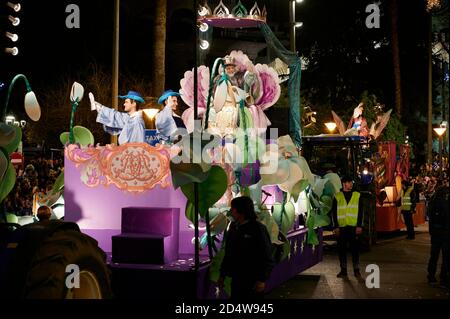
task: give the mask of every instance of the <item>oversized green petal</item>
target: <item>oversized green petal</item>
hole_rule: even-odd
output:
[[[298,153],[297,148],[289,135],[285,135],[278,138],[277,142],[279,149],[280,154],[289,153],[295,156],[299,156],[297,155]]]
[[[213,258],[210,265],[209,270],[209,279],[213,282],[217,282],[220,277],[220,269],[225,253],[225,251],[223,247]],[[230,277],[226,277],[224,281],[224,291],[228,296],[231,295],[231,279]]]
[[[63,170],[56,179],[51,192],[52,194],[59,193],[63,190],[64,186],[64,170]]]
[[[223,259],[225,255],[225,248],[221,248],[213,258],[210,265],[209,270],[209,277],[211,281],[216,282],[217,282],[220,276],[220,269]]]
[[[198,184],[198,194],[199,212],[201,217],[204,217],[210,207],[211,207],[222,197],[226,190],[227,186],[227,176],[225,171],[221,167],[217,166],[212,166],[209,172],[207,179],[201,183]],[[194,183],[184,184],[186,185],[181,186],[182,191],[189,201],[193,203],[194,201]]]
[[[2,147],[0,150],[0,181],[4,179],[3,178],[5,175],[9,165],[9,157],[5,150]]]
[[[74,126],[73,129],[74,139],[74,143],[78,143],[82,146],[94,145],[95,142],[94,137],[90,130],[82,126]],[[69,143],[69,139],[70,133],[69,132],[65,132],[60,135],[60,140],[63,145],[65,145]]]
[[[185,213],[186,218],[192,222],[194,222],[195,214],[194,206],[193,203],[188,200],[186,204]]]
[[[298,183],[294,185],[290,194],[294,200],[296,202],[297,202],[300,194],[303,191],[309,186],[309,184],[308,180],[304,179],[303,179],[298,182]]]
[[[276,222],[273,217],[267,210],[263,209],[259,212],[257,212],[258,220],[260,222],[265,225],[267,229],[272,243],[277,245],[281,245],[284,243],[279,240],[279,232],[280,234],[279,228]]]
[[[207,179],[209,174],[209,170],[205,171],[203,167],[199,164],[193,163],[182,163],[176,164],[171,161],[170,166],[172,178],[172,183],[174,188],[176,189],[185,185],[193,183],[202,183]]]
[[[12,213],[6,213],[6,223],[20,224],[19,223],[19,217]],[[3,218],[5,217],[1,214],[0,215],[0,222],[5,222]]]
[[[318,215],[314,216],[314,229],[327,226],[329,225],[331,221],[328,215],[316,214]]]
[[[15,139],[16,139],[16,131],[14,127],[15,126],[4,124],[6,123],[0,123],[0,147],[4,147],[9,144]]]
[[[297,158],[294,157],[287,160],[286,160],[289,164],[289,176],[285,182],[281,183],[278,184],[279,188],[285,192],[290,193],[292,193],[292,191],[294,187],[299,181],[303,179],[303,173],[301,169]]]
[[[9,155],[16,151],[17,150],[22,139],[22,131],[20,127],[7,125],[2,123],[1,125],[0,123],[0,147],[4,148],[8,154]]]
[[[307,244],[315,246],[319,245],[319,242],[318,237],[315,230],[311,228],[308,230],[307,237]]]
[[[322,196],[329,196],[333,198],[336,193],[335,191],[335,187],[334,187],[332,182],[329,180],[325,183],[323,191]]]
[[[286,160],[281,158],[275,157],[275,160],[267,162],[261,165],[260,173],[261,177],[261,185],[276,185],[284,182],[289,178],[290,166],[289,162]]]
[[[324,179],[319,177],[318,178],[317,177],[313,186],[312,190],[319,198],[322,196],[325,185],[328,181],[328,179]]]
[[[314,182],[314,176],[311,171],[309,166],[305,158],[301,156],[299,158],[298,156],[298,161],[297,161],[303,174],[303,178],[307,180],[312,186]]]
[[[290,242],[283,233],[280,233],[280,239],[283,243],[282,249],[282,253],[280,258],[280,262],[281,261],[287,258],[289,255],[291,251],[291,247]]]
[[[248,187],[251,199],[259,206],[261,204],[262,194],[262,185],[260,180],[258,183],[251,185]]]
[[[16,182],[16,173],[14,168],[12,164],[10,162],[2,180],[0,180],[0,203],[5,199],[14,187],[14,186]]]
[[[280,228],[281,233],[286,234],[292,227],[294,223],[295,219],[295,208],[293,204],[294,203],[289,202],[284,205],[284,212],[283,209],[282,204],[278,203],[275,203],[272,208],[272,215],[277,224],[281,227]]]
[[[228,224],[228,219],[224,213],[220,213],[213,217],[210,221],[210,230],[211,236],[214,236],[224,232]]]
[[[326,215],[327,214],[331,211],[333,198],[331,196],[327,195],[322,195],[321,199],[320,197],[321,204],[322,202],[321,213]]]
[[[327,178],[334,188],[334,194],[335,194],[341,190],[342,186],[342,184],[339,175],[335,173],[328,173],[324,175],[324,178]]]

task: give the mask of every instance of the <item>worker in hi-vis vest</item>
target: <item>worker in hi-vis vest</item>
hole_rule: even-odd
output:
[[[416,195],[414,189],[414,185],[410,185],[408,181],[404,180],[402,183],[402,189],[400,198],[397,204],[400,208],[402,213],[407,230],[407,239],[411,239],[411,240],[415,239],[415,235],[413,217],[413,213],[415,213],[416,199]]]
[[[340,265],[340,271],[337,276],[340,278],[347,277],[347,248],[349,244],[351,250],[354,274],[359,280],[362,279],[359,264],[359,236],[362,232],[363,216],[360,193],[356,191],[352,191],[353,185],[353,179],[349,176],[345,176],[341,179],[343,188],[342,191],[336,194],[333,201],[331,213],[333,222],[334,232],[337,238],[337,242]]]

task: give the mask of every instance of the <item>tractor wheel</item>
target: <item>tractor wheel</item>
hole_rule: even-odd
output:
[[[33,259],[30,265],[23,293],[23,298],[32,299],[99,299],[112,297],[109,271],[106,265],[106,255],[98,246],[96,240],[76,230],[58,230],[44,239],[39,246]],[[75,275],[74,269],[79,270],[78,276]]]

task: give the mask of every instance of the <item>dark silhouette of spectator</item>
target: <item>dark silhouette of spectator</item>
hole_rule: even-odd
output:
[[[448,288],[449,280],[449,231],[449,189],[448,185],[443,185],[438,187],[429,204],[429,230],[431,238],[431,248],[430,257],[428,265],[428,283],[436,283],[437,281],[435,277],[437,268],[437,265],[440,253],[442,250],[442,261],[440,275],[440,284]]]
[[[265,290],[265,283],[274,265],[272,250],[272,246],[268,232],[265,226],[256,220],[257,218],[254,209],[254,205],[251,198],[243,196],[234,198],[231,203],[231,213],[234,220],[231,224],[225,240],[225,255],[221,267],[221,275],[218,282],[219,287],[223,287],[224,278],[228,276],[232,278],[231,287],[231,299],[262,298]]]
[[[52,214],[51,209],[47,206],[40,206],[37,211],[37,216],[40,222],[48,220],[50,220]]]

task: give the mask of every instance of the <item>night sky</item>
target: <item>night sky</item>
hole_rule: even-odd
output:
[[[21,72],[26,73],[36,82],[47,82],[64,75],[65,71],[74,72],[92,61],[110,66],[112,53],[113,0],[41,1],[23,0],[20,15],[22,22],[18,29],[20,54],[16,57],[10,57],[3,54],[0,78],[5,82],[11,75]],[[121,70],[128,69],[144,76],[151,70],[152,31],[151,26],[154,12],[153,1],[122,0],[121,11]],[[297,8],[297,20],[304,22],[304,27],[297,33],[297,44],[299,52],[308,51],[314,41],[327,40],[322,34],[346,33],[351,24],[347,21],[356,17],[351,15],[356,11],[363,12],[366,1],[306,1]],[[400,28],[402,33],[402,49],[414,55],[414,47],[419,43],[412,43],[409,39],[413,37],[419,40],[423,37],[423,24],[419,12],[423,2],[419,0],[412,0],[401,8]],[[283,1],[265,1],[268,7],[270,23],[276,23],[278,28],[288,36],[287,23],[288,15],[287,0]],[[65,21],[68,14],[64,11],[70,2],[79,5],[81,12],[81,29],[66,29]],[[168,29],[168,40],[190,37],[190,33],[184,26],[176,31]],[[390,22],[382,16],[383,28]],[[172,4],[178,1],[169,1],[169,11]],[[168,28],[174,23],[168,20]],[[360,18],[366,16],[361,12]]]
[[[21,25],[17,29],[20,39],[17,45],[20,51],[19,56],[13,57],[1,53],[0,72],[0,81],[7,84],[15,73],[25,73],[36,91],[44,90],[85,69],[89,64],[94,62],[111,71],[113,26],[113,0],[78,0],[64,1],[44,0],[40,1],[22,0]],[[305,23],[297,34],[297,49],[300,55],[309,55],[317,44],[324,51],[341,47],[348,51],[340,56],[332,52],[322,65],[302,73],[302,89],[319,91],[323,90],[321,83],[337,77],[349,82],[355,97],[365,89],[373,90],[391,109],[394,93],[391,50],[389,42],[390,22],[386,6],[387,0],[382,1],[381,29],[369,31],[362,26],[367,15],[364,11],[366,5],[373,2],[366,0],[333,1],[329,0],[306,0],[297,7],[297,20]],[[423,0],[399,0],[399,31],[403,95],[405,103],[412,109],[426,104],[426,55],[427,19]],[[130,73],[146,81],[150,81],[151,70],[158,61],[152,61],[154,1],[121,0],[120,73]],[[177,0],[168,0],[166,63],[166,86],[176,90],[183,73],[193,66],[192,43],[195,30],[192,21],[191,1]],[[288,0],[261,0],[267,7],[269,24],[284,43],[289,44],[288,19]],[[64,23],[68,14],[65,10],[70,3],[79,5],[81,12],[81,29],[68,29]],[[360,67],[344,57],[360,51],[369,57]],[[379,52],[367,47],[371,40],[385,39],[386,44]],[[220,44],[220,30],[214,30],[215,44]],[[5,5],[6,0],[1,0],[3,13]],[[332,105],[332,99],[325,102]],[[210,61],[217,57],[209,56]],[[251,1],[243,1],[248,5]]]

